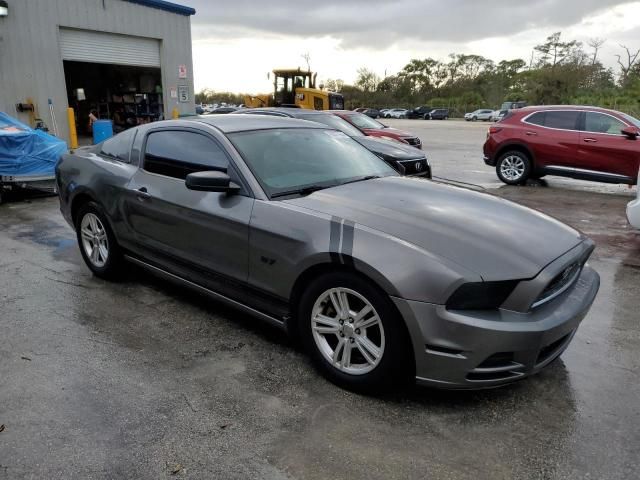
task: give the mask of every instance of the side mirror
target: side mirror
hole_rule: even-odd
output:
[[[201,171],[188,174],[185,180],[186,187],[191,190],[201,191],[216,192],[235,193],[240,190],[239,186],[231,181],[230,177],[226,173],[218,171]]]
[[[637,127],[626,127],[622,129],[621,128],[621,133],[630,139],[637,139],[637,138],[640,134]]]

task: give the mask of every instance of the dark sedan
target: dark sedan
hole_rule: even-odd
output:
[[[494,387],[541,371],[566,349],[599,290],[599,275],[586,264],[595,244],[576,230],[538,212],[483,193],[398,175],[390,166],[347,135],[314,122],[275,117],[226,115],[157,122],[132,128],[96,146],[65,154],[55,169],[62,213],[75,230],[83,259],[94,274],[108,279],[121,275],[127,260],[169,280],[187,286],[298,336],[320,371],[334,383],[362,392],[392,388],[411,378],[422,384],[448,388]]]
[[[295,118],[321,123],[344,133],[384,160],[397,171],[404,175],[416,176],[431,178],[432,172],[431,167],[424,153],[409,145],[393,140],[388,137],[374,137],[368,136],[347,121],[331,113],[295,108],[257,108],[239,110],[233,114],[242,114],[265,115]]]

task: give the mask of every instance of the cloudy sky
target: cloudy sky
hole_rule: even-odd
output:
[[[192,19],[194,74],[196,91],[209,87],[219,91],[248,92],[268,92],[272,88],[266,73],[277,67],[306,66],[302,54],[309,52],[312,70],[319,72],[318,79],[340,78],[349,83],[354,81],[358,67],[368,67],[380,75],[397,73],[411,58],[431,57],[445,59],[450,52],[478,54],[496,60],[519,58],[529,59],[533,47],[555,31],[562,31],[565,38],[583,41],[596,37],[608,39],[600,55],[606,66],[616,66],[615,54],[621,51],[619,44],[640,49],[640,1],[628,0],[313,0],[175,0],[180,3],[196,8],[197,14]]]

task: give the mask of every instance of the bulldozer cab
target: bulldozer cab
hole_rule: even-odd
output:
[[[246,95],[244,103],[248,108],[273,106],[278,107],[291,107],[318,110],[340,110],[344,108],[344,99],[341,94],[330,92],[316,87],[316,81],[317,73],[298,69],[279,69],[273,71],[274,94]]]
[[[299,69],[284,69],[282,70],[274,70],[274,100],[275,106],[292,106],[296,105],[296,89],[315,89],[315,79],[316,75],[309,71],[303,71]]]

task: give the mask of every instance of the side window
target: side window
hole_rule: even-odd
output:
[[[183,179],[190,173],[201,171],[214,170],[226,172],[229,166],[228,159],[223,149],[214,141],[205,135],[193,132],[183,131],[158,131],[149,133],[146,143],[143,169],[149,172],[176,178]]]
[[[622,129],[628,126],[621,121],[611,116],[595,112],[586,112],[585,117],[585,126],[584,130],[588,132],[613,134],[620,135]]]
[[[579,111],[547,111],[545,117],[545,126],[550,128],[570,130],[577,130],[577,122],[579,115]]]
[[[130,163],[130,155],[132,144],[137,132],[136,128],[125,131],[103,142],[100,152],[101,155],[127,163]]]
[[[545,124],[545,120],[546,112],[537,112],[530,116],[526,119],[526,123],[534,124],[535,125],[544,126]]]

